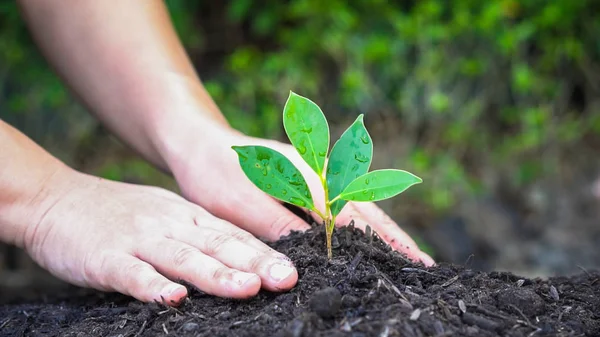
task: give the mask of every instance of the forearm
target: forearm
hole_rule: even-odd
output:
[[[199,124],[227,125],[226,121],[201,84],[173,28],[167,10],[161,0],[100,1],[94,0],[66,1],[62,0],[21,0],[20,3],[26,20],[34,37],[51,64],[93,113],[121,139],[164,170],[169,170],[168,152],[186,140],[177,138],[191,137],[183,131]]]
[[[26,244],[26,238],[35,228],[43,216],[44,212],[51,207],[52,202],[61,193],[54,182],[56,175],[69,170],[66,166],[17,130],[0,120],[0,240],[22,247]]]

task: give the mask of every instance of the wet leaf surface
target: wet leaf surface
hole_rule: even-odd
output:
[[[332,149],[327,167],[326,177],[329,190],[329,201],[338,196],[354,179],[368,172],[372,160],[373,150],[373,146],[371,138],[364,125],[363,118],[361,114],[350,127],[346,130],[335,144]],[[338,200],[332,204],[331,210],[334,215],[338,214],[347,202],[344,200]]]
[[[291,92],[284,108],[283,119],[284,128],[292,144],[301,156],[319,176],[323,171],[325,161],[329,147],[330,137],[328,124],[324,115],[320,108],[313,102],[306,98]]]
[[[423,182],[420,178],[408,172],[400,170],[385,169],[373,171],[359,177],[351,182],[340,195],[342,199],[350,201],[377,201],[386,199],[392,197],[401,193],[411,186]]]
[[[277,199],[305,208],[311,209],[315,208],[309,188],[304,178],[299,170],[282,154],[272,149],[261,146],[235,146],[232,148],[236,151],[242,169],[246,175],[258,188]]]

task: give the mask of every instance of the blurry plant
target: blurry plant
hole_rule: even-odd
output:
[[[418,198],[435,210],[450,209],[460,197],[491,190],[504,179],[520,188],[557,169],[556,160],[563,154],[583,151],[587,140],[600,136],[599,102],[600,80],[600,3],[592,0],[567,1],[507,0],[478,1],[474,0],[429,0],[394,2],[375,0],[340,1],[294,0],[289,2],[236,0],[228,2],[202,2],[167,0],[175,26],[194,60],[208,90],[234,127],[254,136],[280,138],[284,136],[278,107],[287,99],[280,87],[300,88],[329,112],[330,120],[343,120],[357,107],[372,121],[385,118],[385,125],[396,125],[395,133],[403,152],[398,159],[408,169],[418,169],[431,188],[411,190],[410,196]],[[76,104],[36,51],[23,24],[14,2],[1,2],[0,7],[0,117],[20,128],[68,161],[70,147],[91,130],[94,123]],[[206,66],[206,60],[215,60],[216,67]]]
[[[297,0],[284,6],[271,1],[251,7],[248,0],[235,0],[227,8],[231,23],[250,28],[249,38],[227,58],[225,65],[227,72],[208,81],[219,96],[215,99],[235,126],[256,136],[280,137],[277,109],[273,109],[273,96],[283,102],[279,87],[301,87],[310,96],[320,101],[334,119],[342,119],[356,106],[375,121],[377,115],[387,119],[396,118],[398,142],[403,144],[405,155],[397,160],[412,169],[419,165],[413,158],[428,162],[425,170],[418,170],[429,179],[430,188],[411,193],[436,210],[450,210],[461,197],[489,191],[505,181],[519,188],[556,169],[556,157],[583,141],[590,134],[599,135],[597,112],[593,108],[594,96],[600,96],[600,69],[597,37],[600,32],[599,3],[588,0],[573,2],[554,2],[499,0],[485,2],[469,0],[448,2],[443,0],[406,1],[401,4],[384,1],[335,1]],[[532,170],[532,157],[540,161]]]
[[[326,240],[328,259],[332,258],[331,240],[336,218],[348,201],[363,202],[372,202],[390,198],[406,190],[411,186],[423,182],[420,178],[406,171],[389,169],[368,172],[373,154],[373,146],[371,138],[363,123],[363,115],[359,115],[355,122],[345,131],[329,153],[330,137],[328,123],[320,108],[313,102],[292,92],[284,106],[283,121],[286,132],[292,144],[303,159],[319,177],[325,195],[325,211],[323,212],[316,207],[309,188],[302,174],[294,164],[282,154],[272,149],[261,146],[232,146],[238,155],[240,164],[247,177],[259,188],[268,194],[278,199],[313,211],[323,219],[326,232]]]

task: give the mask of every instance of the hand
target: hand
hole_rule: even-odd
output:
[[[158,188],[120,183],[89,176],[66,169],[49,182],[54,193],[48,194],[48,198],[55,198],[37,226],[31,226],[25,234],[24,247],[38,263],[60,278],[74,284],[106,291],[117,291],[134,297],[142,301],[163,301],[176,306],[186,295],[186,288],[170,280],[185,280],[207,293],[225,297],[244,298],[255,295],[261,287],[273,291],[285,290],[295,286],[298,275],[288,258],[265,245],[250,234],[227,222],[216,218],[203,209],[170,192]]]
[[[187,199],[200,205],[215,215],[232,223],[256,235],[275,240],[293,230],[305,230],[310,227],[301,219],[285,208],[277,201],[255,187],[245,175],[239,166],[237,155],[231,148],[232,145],[261,145],[273,148],[286,156],[300,169],[310,188],[317,207],[324,209],[324,193],[318,177],[304,161],[292,146],[275,141],[244,136],[234,131],[224,130],[212,135],[210,149],[204,152],[198,151],[196,156],[191,155],[177,167],[173,171],[181,189]],[[352,219],[358,228],[365,230],[367,223],[386,242],[393,248],[404,253],[414,261],[420,261],[429,266],[434,264],[433,259],[419,249],[417,245],[395,222],[373,203],[359,203],[349,202],[338,216],[336,223],[339,226],[347,225]],[[320,222],[319,216],[312,214],[315,219]],[[207,140],[199,140],[205,144]],[[199,144],[197,148],[203,148]]]

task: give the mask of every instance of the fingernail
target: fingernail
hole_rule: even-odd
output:
[[[233,281],[239,286],[242,286],[248,282],[248,281],[256,276],[255,274],[240,272],[235,272],[232,277]]]
[[[271,266],[270,271],[270,275],[273,280],[277,282],[279,282],[287,278],[294,272],[294,268],[288,265],[279,264],[275,264]]]
[[[425,253],[421,252],[420,257],[421,260],[425,266],[429,267],[434,265],[435,263],[435,262],[430,256]]]
[[[167,298],[171,298],[170,297],[175,295],[178,292],[184,289],[184,287],[178,284],[170,284],[163,289],[163,294],[165,294]]]

